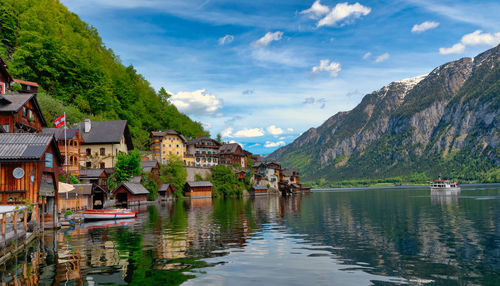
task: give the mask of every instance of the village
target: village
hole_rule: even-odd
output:
[[[0,213],[1,217],[0,256],[2,260],[30,241],[43,229],[56,228],[70,224],[78,214],[86,210],[120,207],[131,208],[142,205],[177,199],[210,199],[215,196],[216,181],[210,179],[212,171],[216,166],[227,166],[231,170],[235,180],[240,181],[245,188],[240,195],[251,196],[278,194],[285,195],[311,190],[300,184],[299,171],[294,169],[284,169],[279,162],[269,162],[243,149],[240,144],[224,142],[206,137],[188,138],[172,129],[150,132],[150,150],[140,150],[140,173],[129,176],[126,180],[116,183],[117,164],[130,153],[135,152],[127,120],[97,121],[86,119],[82,122],[68,122],[64,113],[54,123],[46,121],[37,99],[38,83],[31,82],[12,78],[4,61],[0,57]],[[179,162],[186,172],[187,178],[179,184],[162,175],[160,171],[172,161]]]

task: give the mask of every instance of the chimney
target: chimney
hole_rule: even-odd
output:
[[[86,133],[90,132],[91,128],[91,120],[89,119],[85,119],[84,122],[84,132]]]

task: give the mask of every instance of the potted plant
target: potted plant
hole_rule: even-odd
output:
[[[72,211],[68,209],[68,210],[65,211],[64,216],[66,220],[71,220],[72,215],[73,213]]]

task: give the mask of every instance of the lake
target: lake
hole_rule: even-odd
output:
[[[131,220],[84,223],[69,229],[45,232],[43,236],[32,243],[29,249],[0,267],[1,281],[11,285],[157,285],[387,285],[395,284],[427,285],[498,285],[500,281],[500,185],[464,185],[459,196],[431,196],[428,187],[365,188],[319,191],[287,198],[272,196],[238,199],[205,199],[173,202],[142,207],[137,219]]]

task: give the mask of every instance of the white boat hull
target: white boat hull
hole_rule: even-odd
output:
[[[460,187],[451,187],[447,188],[435,187],[431,187],[431,191],[436,192],[457,192],[461,190]]]

